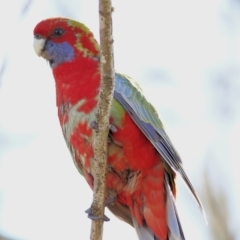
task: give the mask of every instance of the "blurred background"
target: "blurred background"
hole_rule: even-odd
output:
[[[126,1],[112,0],[115,11],[113,15],[114,33],[115,67],[118,72],[125,73],[139,81],[149,99],[156,107],[174,144],[182,157],[186,170],[204,204],[208,221],[207,226],[198,208],[181,180],[178,181],[178,197],[177,204],[186,239],[203,240],[233,240],[240,239],[240,203],[238,161],[240,161],[239,141],[240,129],[240,0],[234,0],[174,0],[136,0]],[[35,25],[43,19],[55,16],[64,16],[83,22],[92,30],[98,39],[99,34],[98,25],[98,0],[92,0],[10,0],[0,0],[0,27],[1,31],[0,58],[0,231],[1,239],[17,240],[68,239],[74,240],[89,239],[91,222],[84,212],[91,204],[92,194],[84,179],[80,176],[75,168],[63,139],[57,117],[54,83],[50,68],[47,63],[35,55],[32,45],[33,37],[32,32]],[[107,213],[112,220],[104,225],[104,239],[137,239],[134,229]]]

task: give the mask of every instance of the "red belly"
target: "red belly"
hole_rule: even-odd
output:
[[[112,173],[107,177],[107,187],[109,188],[118,189],[118,201],[128,206],[140,225],[144,223],[148,225],[153,232],[161,239],[166,239],[168,230],[167,226],[164,181],[164,168],[163,163],[159,154],[154,147],[132,120],[128,114],[126,113],[123,124],[123,128],[117,130],[117,132],[113,134],[114,141],[121,144],[122,148],[113,146],[110,144],[109,148],[110,150],[110,155],[108,161],[109,164],[114,167],[115,171],[120,172],[126,171],[128,168],[131,172],[131,175],[129,174],[125,185],[119,183]],[[121,189],[118,188],[120,184]],[[115,148],[115,152],[112,148]]]
[[[117,126],[117,132],[112,133],[112,142],[109,143],[109,152],[108,163],[109,167],[106,179],[107,192],[114,191],[117,195],[117,200],[122,204],[127,205],[139,224],[147,224],[150,229],[161,239],[166,239],[168,230],[167,226],[164,181],[164,167],[160,156],[153,146],[141,131],[135,124],[128,114],[126,114],[123,121],[122,128]],[[75,161],[77,166],[82,169],[83,174],[92,189],[93,187],[93,181],[91,163],[93,158],[92,143],[92,130],[88,123],[79,123],[74,130],[70,140],[70,143],[75,150]],[[79,155],[85,160],[80,160]],[[111,122],[114,126],[114,121]]]

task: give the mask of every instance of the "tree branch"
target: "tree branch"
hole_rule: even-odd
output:
[[[105,180],[107,164],[107,157],[108,153],[107,144],[109,128],[109,118],[114,88],[114,79],[115,75],[114,70],[113,44],[112,27],[112,17],[111,19],[112,11],[111,0],[99,0],[100,33],[101,57],[101,82],[98,105],[98,109],[96,117],[98,129],[95,131],[94,152],[94,189],[93,202],[91,208],[92,212],[94,215],[103,219],[104,213],[106,195],[105,184]],[[91,240],[102,240],[103,224],[103,220],[93,220],[91,230]]]

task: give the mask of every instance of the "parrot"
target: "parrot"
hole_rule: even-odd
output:
[[[139,240],[184,240],[185,238],[175,203],[176,197],[176,175],[182,177],[202,212],[203,208],[201,202],[183,167],[182,161],[166,132],[155,108],[145,97],[141,88],[137,82],[130,77],[116,72],[114,91],[109,120],[109,125],[106,182],[106,207],[117,217],[135,228]],[[94,185],[94,170],[93,165],[94,157],[93,146],[95,129],[97,124],[96,120],[97,106],[101,79],[100,66],[101,62],[100,55],[100,47],[92,32],[83,23],[63,17],[55,17],[40,21],[33,30],[34,40],[33,46],[36,54],[48,61],[55,81],[57,112],[63,135],[75,165],[81,175],[85,178],[92,190]]]

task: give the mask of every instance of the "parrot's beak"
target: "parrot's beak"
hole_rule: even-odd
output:
[[[42,55],[42,51],[45,45],[46,39],[38,36],[34,36],[34,40],[33,45],[35,52],[39,57]]]

